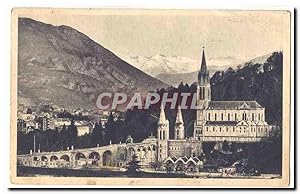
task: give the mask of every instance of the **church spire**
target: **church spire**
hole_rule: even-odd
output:
[[[174,131],[174,139],[184,139],[185,135],[185,132],[183,119],[181,109],[179,105],[178,107],[176,119]]]
[[[204,47],[203,45],[202,57],[200,71],[198,73],[198,83],[200,84],[204,84],[208,82],[209,80],[209,73],[207,69],[206,61],[205,56]]]
[[[204,48],[205,48],[203,45],[202,49],[203,47],[202,58],[200,70],[200,73],[206,73],[207,71],[207,69],[206,62]]]
[[[163,106],[161,106],[160,110],[160,114],[158,124],[163,124],[169,121],[166,119],[166,117],[165,112]]]
[[[181,109],[179,104],[176,118],[176,122],[174,123],[179,124],[183,124],[184,123],[183,120]]]

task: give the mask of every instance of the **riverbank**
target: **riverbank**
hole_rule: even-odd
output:
[[[50,176],[51,177],[126,177],[134,177],[139,178],[137,177],[150,178],[188,178],[189,176],[183,174],[159,172],[139,172],[132,174],[127,173],[129,172],[123,171],[117,171],[114,169],[102,168],[104,169],[74,169],[52,168],[30,167],[21,166],[17,166],[17,176],[24,177]]]
[[[220,173],[210,173],[206,172],[192,173],[168,173],[164,171],[142,171],[137,173],[131,174],[123,170],[118,170],[114,168],[88,169],[74,169],[52,168],[30,167],[21,166],[17,166],[17,176],[24,177],[37,177],[41,176],[58,177],[119,177],[124,178],[128,177],[145,178],[197,178],[201,179],[212,178],[219,178],[252,179],[267,179],[282,178],[278,175],[274,174],[263,174],[259,176],[253,176],[237,175],[239,174],[227,176]]]

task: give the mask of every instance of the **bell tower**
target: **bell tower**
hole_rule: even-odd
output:
[[[209,70],[208,72],[205,56],[204,47],[203,45],[202,57],[200,69],[198,73],[197,92],[197,107],[199,107],[200,108],[196,110],[196,118],[194,130],[194,138],[199,140],[202,138],[204,131],[203,131],[206,118],[205,111],[205,110],[208,105],[209,101],[211,101],[211,92],[210,83]]]
[[[163,106],[162,107],[161,105],[159,118],[157,131],[158,147],[158,161],[162,161],[166,159],[168,156],[168,149],[169,131],[169,122],[166,118],[165,112]]]
[[[178,106],[177,114],[176,119],[174,131],[174,139],[178,140],[179,139],[184,139],[185,137],[185,132],[183,118],[180,106]]]
[[[210,83],[209,72],[207,68],[205,56],[204,47],[203,45],[202,57],[200,69],[198,73],[197,91],[198,99],[198,105],[203,106],[203,108],[206,107],[207,103],[211,100],[211,94]]]

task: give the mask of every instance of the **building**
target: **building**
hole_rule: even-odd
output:
[[[77,127],[77,136],[82,136],[90,133],[90,126],[85,124],[81,125],[76,125]]]
[[[274,126],[269,125],[265,120],[265,108],[255,101],[211,101],[211,93],[209,73],[206,63],[204,49],[203,49],[202,60],[200,70],[198,74],[198,82],[197,91],[198,99],[197,103],[201,108],[197,110],[197,114],[194,129],[194,138],[205,142],[214,141],[218,142],[226,140],[233,142],[256,142],[269,135]]]
[[[49,122],[49,128],[52,129],[58,129],[60,131],[62,130],[63,126],[67,126],[66,127],[70,125],[71,124],[71,120],[70,119],[62,118],[52,118]]]
[[[190,138],[185,137],[185,131],[183,119],[181,111],[180,106],[178,106],[177,111],[176,121],[174,129],[174,139],[170,139],[169,136],[169,122],[167,119],[163,108],[161,108],[160,113],[158,124],[157,135],[158,152],[158,156],[157,160],[160,161],[164,161],[169,157],[176,157],[178,158],[184,156],[191,157],[200,155],[202,151],[201,145],[201,141],[192,137]]]

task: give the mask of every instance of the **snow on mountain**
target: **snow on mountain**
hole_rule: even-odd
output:
[[[200,67],[200,58],[203,56],[199,56],[199,60],[192,59],[187,57],[179,56],[167,56],[162,54],[158,54],[153,56],[148,57],[140,56],[128,56],[122,55],[121,58],[137,68],[154,77],[160,74],[167,74],[188,73],[198,71]],[[236,59],[232,57],[226,57],[224,58],[211,58],[207,60],[208,68],[215,70],[221,70],[232,65],[237,65],[243,60]]]

